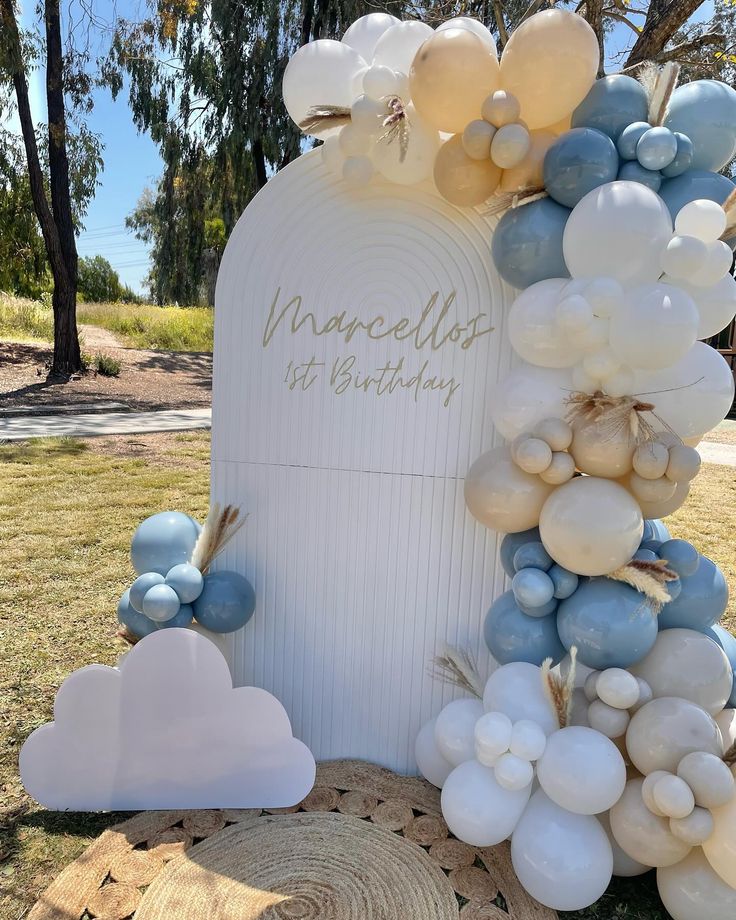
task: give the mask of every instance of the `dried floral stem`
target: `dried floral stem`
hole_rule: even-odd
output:
[[[205,575],[213,561],[217,557],[245,523],[247,519],[247,514],[240,518],[240,509],[232,505],[226,505],[222,510],[217,502],[211,508],[205,521],[191,557],[191,563]]]
[[[613,439],[627,428],[633,441],[638,444],[656,439],[656,429],[648,420],[642,417],[643,413],[652,413],[663,428],[670,428],[654,413],[655,405],[641,400],[635,396],[611,397],[598,390],[593,394],[577,391],[570,394],[566,400],[567,410],[566,419],[574,427],[596,427],[600,432],[602,439]]]
[[[576,671],[577,648],[573,645],[570,650],[570,666],[565,676],[559,675],[552,672],[552,659],[548,658],[542,663],[541,674],[543,689],[545,694],[557,716],[558,723],[560,728],[565,728],[570,722]]]
[[[664,123],[670,99],[678,82],[680,70],[680,64],[671,61],[664,64],[659,72],[650,97],[649,110],[649,123],[654,126],[660,126]]]
[[[308,134],[318,134],[330,128],[339,127],[351,122],[351,109],[346,107],[330,105],[309,107],[305,117],[298,125],[302,132]]]
[[[523,206],[542,199],[548,197],[548,194],[543,187],[531,187],[526,189],[510,192],[504,192],[496,194],[488,200],[483,210],[484,216],[496,216],[502,214],[511,209]]]
[[[667,567],[667,560],[658,560],[654,562],[639,560],[632,561],[610,573],[606,577],[628,584],[647,597],[649,603],[655,613],[659,613],[663,605],[671,600],[670,594],[666,589],[666,584],[679,578],[677,573]]]
[[[721,240],[726,240],[736,235],[736,188],[729,195],[722,205],[726,215],[726,228],[721,236]]]
[[[736,741],[726,751],[723,757],[724,762],[729,766],[733,766],[736,762]]]
[[[430,672],[431,676],[446,683],[453,685],[481,699],[483,698],[484,684],[478,671],[476,662],[471,652],[465,649],[457,648],[447,645],[441,654],[433,659],[433,667]]]
[[[408,150],[410,124],[403,100],[398,96],[389,96],[384,99],[389,111],[382,123],[385,133],[378,138],[379,141],[385,140],[389,144],[397,139],[399,143],[399,162],[404,163]]]

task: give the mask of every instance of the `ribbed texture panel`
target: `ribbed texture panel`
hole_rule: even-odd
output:
[[[233,640],[235,680],[267,688],[280,699],[291,716],[296,735],[309,744],[317,758],[359,757],[405,772],[413,771],[413,742],[418,728],[455,694],[429,675],[431,660],[445,642],[471,648],[485,670],[489,661],[482,638],[482,621],[493,598],[504,589],[504,575],[497,563],[497,535],[476,524],[465,509],[462,478],[473,460],[495,443],[489,410],[494,385],[512,363],[504,323],[514,293],[495,276],[490,253],[491,225],[474,212],[461,212],[421,187],[407,188],[376,182],[363,192],[350,192],[327,175],[318,150],[299,159],[274,178],[249,206],[231,235],[217,282],[212,483],[213,500],[240,503],[251,517],[218,566],[240,570],[253,581],[258,597],[255,618]],[[427,336],[448,297],[456,296],[438,330],[437,341],[483,312],[476,329],[494,328],[463,350],[466,331],[437,349],[391,336],[374,341],[359,329],[348,343],[338,331],[314,336],[311,318],[292,333],[293,306],[264,348],[262,335],[278,289],[280,309],[299,295],[302,319],[309,311],[320,329],[336,313],[367,322],[380,315],[376,333],[407,318],[406,330],[417,323],[434,294],[439,298],[423,328]],[[402,359],[404,381],[429,362],[423,376],[460,384],[445,407],[448,390],[396,388],[379,396],[375,385],[338,394],[329,379],[335,363],[351,357],[362,378]],[[319,377],[305,390],[284,383],[288,366],[313,360]]]

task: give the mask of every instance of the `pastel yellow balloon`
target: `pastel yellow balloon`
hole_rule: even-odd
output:
[[[491,529],[505,533],[519,532],[537,526],[541,509],[554,487],[542,481],[539,476],[527,474],[517,466],[506,448],[497,448],[482,455],[473,464],[466,477],[464,491],[467,507],[478,521]]]
[[[458,206],[467,207],[478,205],[487,200],[497,188],[502,171],[489,159],[483,161],[471,159],[464,150],[461,135],[456,135],[440,147],[434,166],[434,177],[436,186],[440,194],[448,201]]]
[[[583,424],[574,427],[570,451],[579,470],[590,475],[611,479],[616,479],[631,471],[636,443],[627,426],[621,426],[613,432],[603,431],[600,426]]]
[[[696,846],[681,862],[671,866],[659,868],[657,872],[657,884],[661,900],[670,917],[674,920],[732,920],[736,915],[736,889],[728,885],[714,872],[702,850]]]
[[[712,810],[714,825],[713,833],[703,845],[703,851],[711,866],[725,883],[736,889],[736,796],[727,804]],[[732,773],[736,774],[736,766],[732,768]]]
[[[530,147],[524,159],[513,168],[505,169],[501,178],[500,190],[504,192],[522,190],[528,188],[540,188],[544,186],[543,173],[544,157],[556,139],[556,135],[548,129],[530,131]]]
[[[531,129],[552,125],[569,115],[584,98],[595,81],[600,55],[598,43],[594,31],[582,17],[566,10],[549,10],[533,15],[514,31],[502,54],[500,71],[502,87],[517,97],[521,106],[521,117]]]
[[[483,102],[499,85],[499,65],[495,54],[479,36],[469,30],[460,28],[438,31],[420,47],[414,59],[409,76],[411,97],[417,111],[440,131],[451,133],[461,133],[470,121],[479,118]]]
[[[614,838],[623,851],[634,860],[645,865],[658,867],[674,865],[682,860],[690,850],[690,845],[676,838],[670,831],[668,819],[654,814],[649,810],[643,800],[641,791],[643,780],[635,779],[628,781],[622,797],[611,809],[609,814],[611,830]]]

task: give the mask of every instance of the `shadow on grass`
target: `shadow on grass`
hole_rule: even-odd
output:
[[[614,877],[605,894],[594,904],[584,910],[572,912],[559,912],[559,917],[565,920],[670,920],[670,915],[665,911],[658,894],[656,882],[656,870],[652,870],[643,875],[631,878]]]
[[[57,438],[40,438],[23,441],[0,442],[0,462],[12,463],[33,463],[43,459],[52,459],[56,457],[76,456],[83,453],[89,449],[87,442],[71,437],[59,437]]]

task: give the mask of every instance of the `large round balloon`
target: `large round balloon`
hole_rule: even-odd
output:
[[[165,576],[175,565],[189,562],[201,530],[200,525],[190,516],[180,512],[160,512],[144,520],[137,528],[132,539],[130,554],[133,566],[139,575],[152,572]]]
[[[521,720],[530,720],[536,722],[548,736],[559,729],[557,716],[543,687],[541,669],[537,666],[524,662],[515,662],[498,667],[488,679],[484,691],[483,702],[486,712],[502,712],[514,723]]]
[[[304,121],[310,109],[314,107],[334,106],[350,108],[355,96],[353,85],[354,78],[361,69],[366,67],[366,62],[356,50],[348,44],[328,39],[320,39],[302,46],[291,58],[284,73],[282,89],[285,107],[294,122],[299,125]],[[311,131],[314,135],[324,138],[339,131],[341,126]]]
[[[219,571],[205,576],[202,592],[193,605],[195,617],[200,624],[213,632],[222,633],[232,632],[243,627],[253,615],[256,603],[255,592],[249,581],[239,573],[227,571]]]
[[[138,638],[142,638],[157,630],[157,624],[142,613],[135,609],[130,602],[130,590],[126,590],[119,600],[117,611],[117,615],[119,623],[127,628],[127,630]]]
[[[450,29],[465,29],[473,33],[480,38],[489,51],[496,55],[496,43],[494,37],[487,27],[478,20],[471,17],[459,16],[447,20],[437,27],[436,31],[441,32]]]
[[[713,835],[703,845],[703,851],[711,866],[725,883],[736,889],[736,795],[729,803],[712,810],[715,825]],[[736,773],[736,767],[732,767],[732,772]]]
[[[673,281],[666,276],[662,279],[678,286],[688,294],[697,306],[699,319],[697,337],[700,341],[715,335],[728,326],[736,314],[736,281],[729,273],[715,284],[709,287],[699,287],[680,280]]]
[[[376,45],[381,36],[390,28],[401,21],[388,13],[372,13],[361,17],[349,26],[342,38],[342,43],[351,46],[368,64],[372,62]]]
[[[585,97],[593,84],[599,63],[599,47],[594,31],[582,17],[568,11],[554,9],[541,12],[525,20],[512,34],[504,49],[501,60],[501,85],[518,99],[521,105],[521,116],[531,130],[554,124],[570,114]]]
[[[581,575],[602,575],[611,572],[630,561],[641,540],[643,529],[643,520],[640,508],[631,495],[620,485],[607,479],[586,476],[573,479],[556,489],[544,504],[540,516],[539,525],[542,542],[554,560],[567,569]]]
[[[571,367],[581,360],[582,354],[570,341],[569,335],[557,324],[557,308],[564,289],[569,282],[565,279],[554,278],[538,282],[521,293],[513,303],[508,318],[508,337],[515,351],[526,361],[536,366],[555,368]]]
[[[611,277],[625,284],[640,284],[657,280],[661,273],[660,260],[672,236],[672,222],[666,206],[656,193],[639,183],[627,181],[617,181],[599,187],[588,193],[573,210],[565,228],[563,242],[564,259],[570,272],[575,278],[598,277]]]
[[[486,643],[495,660],[502,664],[514,662],[526,662],[539,666],[549,657],[555,663],[560,662],[567,652],[559,638],[554,614],[541,617],[529,616],[521,611],[517,604],[512,591],[507,591],[495,600],[489,611],[484,624],[484,635]]]
[[[677,597],[664,606],[658,618],[660,629],[664,630],[678,627],[696,630],[704,630],[718,621],[723,615],[727,606],[729,593],[727,581],[718,566],[705,556],[701,556],[696,571],[691,575],[681,577],[681,591]]]
[[[613,875],[626,878],[639,876],[647,872],[651,867],[645,865],[630,857],[619,845],[612,833],[610,825],[610,815],[606,812],[596,816],[601,825],[605,830],[612,848],[613,856]]]
[[[605,832],[598,821],[591,815],[574,814],[556,804],[540,789],[535,792],[512,837],[511,854],[514,870],[523,887],[539,902],[555,910],[573,911],[585,908],[600,898],[610,882],[613,868],[612,850]]]
[[[426,723],[419,732],[415,744],[415,759],[420,773],[426,780],[441,789],[445,781],[454,768],[453,764],[446,760],[437,747],[435,735],[436,718]]]
[[[675,90],[670,99],[664,124],[673,131],[682,133],[689,137],[694,147],[693,168],[707,170],[718,171],[736,155],[736,92],[730,85],[711,79],[695,81],[681,85]]]
[[[657,637],[657,621],[644,596],[628,585],[606,578],[593,578],[581,584],[571,597],[560,602],[557,615],[557,629],[563,644],[568,649],[577,648],[578,660],[589,667],[601,670],[612,667],[627,668],[639,661],[652,649]]]
[[[434,34],[434,30],[428,25],[417,20],[398,22],[385,31],[376,42],[372,64],[377,65],[384,65],[408,75],[414,58],[422,44]]]
[[[658,868],[657,873],[657,884],[660,897],[665,908],[672,920],[732,920],[736,915],[736,888],[730,886],[714,871],[700,846],[694,847],[684,859],[674,865]]]
[[[623,74],[614,74],[598,79],[593,85],[585,98],[572,114],[572,128],[584,127],[593,128],[604,133],[615,142],[624,128],[635,122],[646,122],[648,114],[648,97],[643,85],[637,80]]]
[[[729,661],[733,675],[732,689],[729,699],[726,704],[727,708],[736,706],[736,638],[727,630],[715,623],[713,626],[707,628],[704,633],[721,647]]]
[[[503,437],[512,440],[522,433],[529,431],[541,421],[548,418],[562,418],[566,413],[566,400],[573,388],[571,372],[565,369],[542,368],[527,364],[520,364],[499,382],[490,401],[493,424]]]
[[[545,157],[543,168],[544,185],[550,196],[560,204],[572,209],[590,191],[616,179],[619,166],[619,158],[614,144],[608,135],[593,128],[578,127],[560,136],[550,147]]]
[[[714,719],[701,707],[687,700],[674,697],[660,697],[647,703],[632,716],[626,734],[626,747],[632,763],[644,776],[660,769],[674,774],[683,757],[693,752],[702,751],[720,757],[722,753],[722,736]]]
[[[645,865],[660,867],[673,865],[685,858],[690,850],[690,845],[676,838],[670,831],[668,819],[654,814],[648,809],[642,797],[643,779],[635,778],[629,781],[621,798],[612,808],[609,815],[611,828],[614,838],[625,853],[638,862]]]
[[[684,206],[692,201],[704,199],[723,204],[729,195],[734,189],[734,183],[723,175],[702,170],[691,169],[676,177],[664,181],[660,187],[658,194],[665,203],[673,220]]]
[[[569,273],[563,254],[563,236],[570,211],[549,198],[544,198],[508,210],[500,219],[492,237],[492,255],[495,267],[503,279],[516,288],[523,289],[543,279],[568,277]]]

